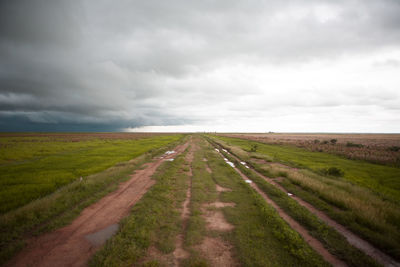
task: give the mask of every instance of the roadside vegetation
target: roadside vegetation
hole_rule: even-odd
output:
[[[89,138],[90,135],[82,139],[73,139],[74,135],[65,136],[60,135],[40,136],[17,136],[0,135],[0,215],[13,210],[41,197],[45,196],[81,177],[85,177],[92,174],[100,172],[120,162],[129,160],[149,151],[179,140],[183,135],[163,135],[145,136],[139,135],[139,139],[134,136],[130,139],[122,135],[123,139],[118,139],[112,134],[113,138],[107,139],[104,133],[101,138]]]
[[[82,181],[79,179],[60,188],[54,192],[42,198],[33,201],[22,207],[4,214],[0,215],[0,248],[0,264],[4,262],[8,259],[25,245],[25,241],[32,236],[40,234],[58,228],[71,222],[84,208],[97,201],[109,193],[117,189],[119,183],[128,180],[133,172],[156,155],[160,154],[169,149],[177,145],[182,140],[180,139],[166,145],[155,148],[144,154],[129,161],[121,162],[112,167],[101,172],[84,177]]]
[[[322,152],[334,154],[350,159],[362,160],[374,163],[397,167],[400,167],[400,134],[288,134],[280,133],[278,134],[224,134],[224,136],[241,138],[260,142],[270,144],[290,145],[305,149],[314,152]]]
[[[258,146],[257,151],[251,156],[256,157],[259,155],[261,159],[265,159],[268,161],[280,162],[295,167],[309,169],[316,172],[334,167],[343,172],[343,178],[348,181],[369,189],[386,200],[387,199],[397,204],[400,203],[400,169],[398,168],[370,163],[365,161],[351,160],[332,154],[311,152],[304,149],[282,145],[271,145],[243,139],[218,136],[214,137],[224,141],[228,144],[237,146],[246,151],[250,152],[254,144]]]
[[[365,188],[353,184],[340,177],[328,175],[324,176],[306,169],[300,169],[286,166],[280,163],[271,162],[274,158],[271,154],[262,149],[255,152],[249,152],[245,150],[249,147],[244,146],[248,141],[244,143],[239,142],[243,147],[234,142],[228,140],[220,141],[224,138],[216,137],[212,137],[219,143],[226,147],[234,154],[243,160],[250,162],[253,167],[258,171],[268,177],[273,178],[290,192],[300,197],[328,215],[333,219],[343,225],[381,249],[381,250],[399,260],[400,252],[400,211],[396,202],[387,200],[380,195]],[[276,200],[278,203],[284,201],[285,197],[283,195]],[[316,226],[307,226],[309,223],[304,221],[305,224],[310,230]],[[270,191],[271,197],[277,193]],[[301,213],[301,208],[296,211]],[[292,215],[300,218],[300,215]],[[261,148],[265,145],[261,143]],[[270,187],[266,185],[262,188]]]

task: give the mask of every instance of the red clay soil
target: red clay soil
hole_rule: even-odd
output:
[[[196,246],[195,248],[201,256],[205,257],[209,262],[210,266],[227,267],[234,267],[239,265],[235,260],[232,255],[233,246],[218,237],[205,237],[202,243]]]
[[[374,259],[381,264],[385,266],[400,266],[400,263],[395,260],[368,242],[356,235],[345,227],[332,219],[323,212],[317,209],[309,203],[294,195],[290,196],[299,203],[306,208],[320,219],[333,228],[338,232],[345,237],[350,244],[359,249]],[[289,192],[274,180],[263,175],[256,170],[252,169],[256,174],[271,184],[275,186],[284,192],[289,193]],[[230,153],[231,156],[240,161],[240,159]],[[285,166],[289,168],[289,166]]]
[[[234,226],[227,222],[221,210],[213,210],[203,209],[202,212],[207,225],[207,229],[214,231],[224,232],[226,231],[230,231],[234,229]],[[227,204],[231,206],[231,203]]]
[[[210,166],[206,165],[206,171],[211,174],[212,172],[212,170],[208,167]]]
[[[231,192],[232,190],[231,189],[222,187],[217,184],[216,185],[216,191],[219,192]]]
[[[83,210],[80,215],[69,225],[52,232],[33,239],[28,242],[28,246],[10,261],[6,266],[47,266],[51,267],[70,266],[85,266],[90,258],[94,253],[104,242],[106,238],[113,234],[117,229],[116,224],[129,213],[132,207],[147,191],[155,182],[151,178],[156,170],[165,159],[174,158],[178,154],[183,152],[189,144],[178,145],[175,149],[176,153],[157,159],[145,165],[144,169],[136,171],[127,182],[122,183],[117,190],[106,196],[96,203]],[[105,238],[100,235],[107,235]],[[100,236],[100,240],[96,235]]]

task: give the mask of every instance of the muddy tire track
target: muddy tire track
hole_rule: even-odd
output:
[[[194,156],[195,148],[191,138],[190,143],[190,148],[188,152],[185,157],[185,161],[189,164],[189,169],[187,173],[189,178],[188,183],[188,187],[186,193],[186,197],[184,201],[181,214],[182,226],[181,231],[178,235],[175,242],[175,249],[173,253],[173,258],[174,266],[180,266],[180,262],[185,259],[189,257],[190,254],[184,248],[185,233],[187,228],[188,221],[190,216],[190,206],[189,208],[191,198],[192,182],[192,166],[191,166]]]
[[[128,181],[121,184],[117,190],[104,197],[97,202],[83,210],[80,215],[69,225],[54,231],[32,239],[28,241],[28,245],[10,261],[5,266],[85,266],[90,258],[94,253],[105,241],[109,237],[117,231],[118,227],[117,223],[128,214],[132,207],[147,191],[155,182],[151,178],[161,163],[167,159],[171,159],[185,150],[188,144],[186,143],[177,146],[175,149],[176,153],[162,157],[157,158],[151,162],[146,164],[144,168],[135,172]]]

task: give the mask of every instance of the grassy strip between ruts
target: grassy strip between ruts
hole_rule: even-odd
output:
[[[183,266],[207,266],[211,264],[195,249],[192,247],[200,244],[205,236],[209,234],[206,229],[206,224],[204,218],[203,218],[201,209],[202,205],[215,201],[217,197],[216,187],[210,173],[206,172],[206,162],[202,160],[206,158],[204,148],[204,140],[199,138],[197,135],[193,138],[194,140],[196,149],[195,150],[194,158],[192,164],[192,182],[190,206],[190,215],[185,235],[185,241],[184,246],[186,250],[190,252],[189,258],[184,261]]]
[[[277,204],[288,214],[306,228],[310,234],[322,242],[323,245],[333,254],[344,261],[350,266],[381,266],[370,257],[348,243],[346,239],[332,228],[323,222],[305,208],[289,197],[288,195],[266,181],[249,169],[246,168],[236,160],[228,154],[221,152],[231,161],[248,177],[254,182]]]
[[[82,182],[78,181],[73,182],[61,188],[55,192],[45,197],[32,202],[27,205],[16,210],[0,216],[0,229],[2,229],[0,236],[0,264],[3,263],[12,256],[25,245],[25,239],[32,235],[37,235],[60,227],[67,224],[77,217],[84,208],[95,202],[107,194],[117,189],[119,183],[128,180],[133,171],[152,158],[156,155],[176,146],[181,140],[169,144],[166,146],[153,150],[127,162],[122,162],[102,172],[85,177]]]
[[[247,151],[251,151],[252,146],[257,145],[257,153],[268,155],[273,161],[277,161],[303,168],[307,168],[317,172],[323,169],[334,167],[338,168],[344,171],[344,179],[365,187],[376,193],[386,199],[390,199],[396,203],[400,203],[400,178],[400,168],[380,165],[363,161],[347,159],[339,156],[326,153],[316,152],[311,152],[304,149],[289,146],[279,145],[271,145],[254,141],[245,140],[237,138],[231,138],[219,136],[212,136],[231,144],[238,146]]]
[[[120,222],[120,228],[117,234],[107,241],[104,247],[95,254],[90,262],[90,266],[132,266],[132,264],[137,264],[140,259],[144,257],[147,249],[153,244],[161,253],[170,253],[174,251],[175,247],[174,243],[176,236],[180,230],[180,209],[185,198],[188,176],[183,170],[185,168],[184,161],[185,153],[179,156],[172,162],[165,162],[158,168],[156,173],[153,177],[157,182],[132,209],[131,214]],[[143,264],[152,265],[157,265],[157,262],[151,261]]]
[[[283,220],[273,208],[266,203],[264,199],[242,180],[242,179],[230,166],[226,164],[218,154],[214,151],[209,150],[207,153],[208,163],[212,171],[212,176],[216,183],[233,191],[229,192],[223,192],[220,199],[225,202],[232,202],[236,203],[235,208],[224,208],[223,211],[229,223],[236,227],[232,232],[227,234],[227,237],[235,247],[236,255],[240,262],[244,266],[329,266],[301,237],[297,232],[290,228],[288,224]]]
[[[262,164],[256,163],[253,159],[254,153],[246,152],[239,147],[230,145],[218,139],[213,139],[244,160],[250,162],[253,167],[258,171],[269,177],[283,176],[284,179],[281,185],[313,205],[317,208],[323,211],[333,219],[340,223],[381,249],[383,251],[397,259],[400,259],[400,211],[397,205],[390,201],[384,200],[376,194],[365,188],[352,184],[341,178],[335,178],[322,176],[314,173],[308,170],[298,170],[284,167],[274,163]],[[262,153],[256,153],[257,157],[263,157]]]

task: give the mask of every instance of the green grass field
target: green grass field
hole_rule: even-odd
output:
[[[170,162],[163,162],[152,177],[156,182],[120,223],[118,232],[99,249],[88,264],[92,266],[167,266],[176,261],[175,252],[179,247],[186,251],[188,256],[177,261],[183,266],[215,266],[210,256],[200,248],[210,239],[230,245],[231,260],[241,266],[326,266],[330,265],[306,241],[280,217],[279,213],[252,188],[240,176],[214,149],[212,145],[221,145],[263,174],[274,179],[283,186],[324,212],[332,218],[394,257],[398,259],[399,237],[399,211],[395,192],[400,191],[394,187],[388,194],[389,184],[371,188],[373,180],[370,176],[361,176],[360,182],[353,180],[349,174],[368,173],[369,168],[382,167],[390,170],[395,168],[358,161],[348,160],[334,155],[307,151],[292,147],[263,144],[251,141],[210,135],[157,134],[132,138],[72,138],[68,135],[55,138],[50,136],[25,136],[0,137],[2,152],[0,159],[1,183],[0,200],[4,199],[15,206],[0,206],[9,210],[0,215],[0,265],[25,246],[24,242],[30,237],[56,229],[71,222],[82,210],[117,188],[120,182],[128,180],[131,174],[145,163],[180,143],[190,141],[190,148]],[[246,169],[229,154],[223,154],[291,217],[309,231],[330,253],[350,266],[380,266],[374,260],[348,243],[344,237],[286,194],[260,177],[251,169]],[[209,220],[213,218],[213,212],[219,212],[233,229],[226,231],[211,229]],[[345,177],[335,177],[319,173],[319,169],[333,166],[342,169]],[[9,197],[2,185],[16,191],[18,196]],[[186,218],[182,213],[184,201],[189,204]],[[228,203],[232,205],[219,207],[211,205],[219,202]],[[229,191],[217,192],[217,184]],[[254,144],[258,144],[257,151],[250,151]],[[354,173],[347,170],[352,166],[356,169]],[[178,235],[182,237],[182,243],[177,242]],[[82,182],[78,179],[81,175],[85,178]]]
[[[400,204],[400,168],[385,166],[357,160],[350,160],[339,156],[326,153],[316,152],[311,152],[303,149],[290,146],[265,144],[253,141],[217,136],[214,137],[224,141],[228,144],[238,146],[247,151],[251,150],[252,145],[257,144],[257,153],[266,155],[274,161],[277,161],[301,168],[307,168],[317,172],[323,169],[334,167],[338,168],[344,171],[344,179],[365,187],[384,197],[393,200]]]
[[[82,140],[71,140],[67,138],[53,138],[44,136],[24,137],[17,136],[11,137],[0,137],[0,214],[4,213],[22,206],[33,200],[44,196],[73,181],[82,176],[84,177],[104,170],[122,161],[127,161],[144,153],[180,139],[183,135],[156,135],[144,138],[134,139],[104,139],[98,138]]]
[[[132,173],[154,157],[163,153],[169,149],[173,149],[178,143],[182,142],[182,137],[176,141],[145,153],[128,161],[120,162],[109,168],[97,173],[88,176],[82,181],[76,180],[41,198],[30,202],[22,207],[0,215],[0,248],[0,265],[10,258],[19,250],[24,247],[26,242],[29,238],[61,227],[69,223],[80,214],[82,210],[118,188],[120,183],[129,179]]]

